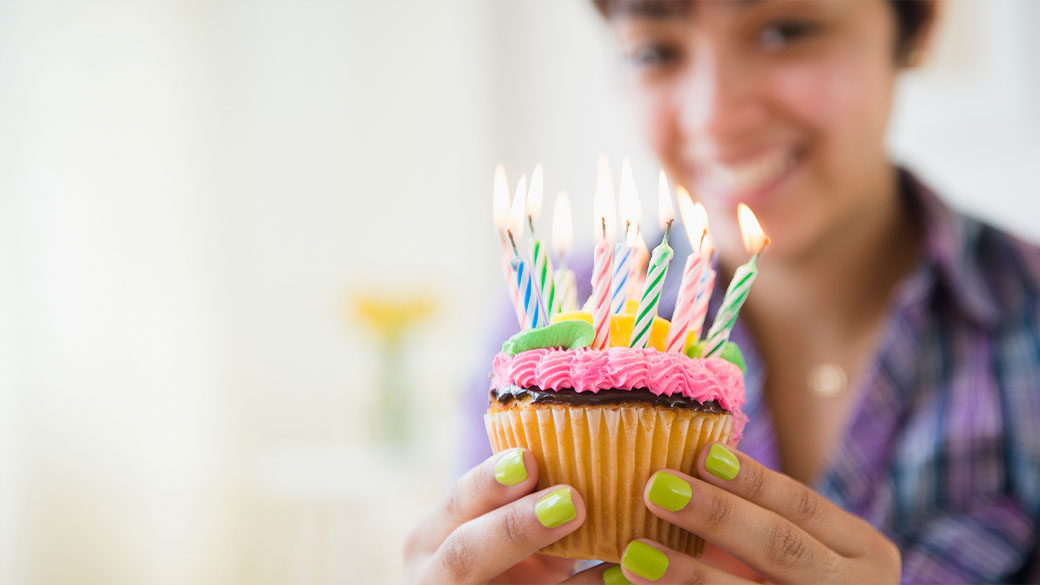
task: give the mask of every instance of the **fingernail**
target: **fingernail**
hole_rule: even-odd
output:
[[[667,555],[653,547],[639,541],[633,541],[628,544],[621,558],[621,567],[645,579],[656,580],[662,577],[667,569],[669,562]]]
[[[495,477],[498,482],[506,486],[514,486],[526,480],[528,476],[524,461],[524,451],[521,447],[509,451],[496,462],[495,467]]]
[[[664,472],[658,472],[652,477],[648,493],[648,499],[655,504],[670,511],[678,511],[685,507],[692,497],[692,489],[690,484],[677,476]]]
[[[569,488],[560,488],[548,494],[539,500],[535,507],[536,516],[541,524],[548,528],[554,528],[562,525],[576,518],[577,514],[571,498],[571,492]]]
[[[633,585],[624,575],[620,566],[615,565],[604,572],[603,577],[604,585]]]
[[[728,480],[734,479],[738,474],[740,467],[739,461],[734,454],[721,444],[716,443],[711,445],[705,464],[706,469],[712,474],[721,479]]]

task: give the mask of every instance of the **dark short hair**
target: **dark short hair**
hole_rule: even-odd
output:
[[[919,36],[935,10],[935,0],[888,0],[888,4],[892,7],[897,24],[895,54],[900,61],[906,60]],[[594,4],[606,18],[619,13],[634,13],[653,16],[664,16],[685,12],[693,0],[593,0]]]

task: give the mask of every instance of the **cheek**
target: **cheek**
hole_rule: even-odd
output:
[[[884,161],[883,142],[889,109],[894,75],[882,56],[847,54],[836,54],[825,60],[793,65],[776,72],[770,80],[775,103],[800,125],[810,148],[810,170],[816,180],[826,182],[828,189],[844,192],[842,187],[862,180],[862,172],[876,170],[878,162]]]
[[[674,174],[680,167],[682,147],[677,124],[677,111],[671,95],[666,89],[644,90],[635,92],[633,97],[636,113],[636,121],[640,130],[651,147],[669,172]]]

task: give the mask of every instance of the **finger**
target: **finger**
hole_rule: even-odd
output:
[[[707,565],[689,556],[647,539],[639,539],[629,543],[622,556],[621,565],[624,575],[631,583],[639,584],[660,582],[671,583],[709,583],[723,585],[746,585],[753,583]]]
[[[702,450],[698,458],[698,475],[701,479],[774,512],[798,526],[825,545],[844,556],[853,557],[864,554],[869,543],[848,536],[861,533],[867,524],[861,519],[842,510],[825,498],[803,484],[784,474],[770,470],[750,457],[718,442]]]
[[[534,456],[526,449],[516,448],[497,453],[470,470],[456,482],[442,505],[420,522],[410,534],[405,544],[405,558],[410,559],[436,550],[446,536],[462,524],[515,500],[531,492],[537,483],[538,469]]]
[[[484,583],[546,546],[576,530],[584,522],[585,510],[582,498],[572,487],[557,485],[530,495],[463,524],[450,534],[426,563],[420,581],[426,583]]]
[[[644,493],[644,498],[650,511],[657,516],[698,535],[731,553],[760,574],[775,582],[792,582],[809,580],[815,582],[831,582],[842,558],[839,554],[825,546],[800,528],[775,513],[708,483],[673,470],[658,471],[651,478]]]
[[[560,585],[619,585],[626,584],[629,582],[624,577],[619,566],[606,563],[605,562],[575,574],[566,580],[560,583]],[[622,579],[618,581],[618,576]]]

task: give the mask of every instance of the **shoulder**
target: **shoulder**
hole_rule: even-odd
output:
[[[1030,324],[1036,325],[1040,307],[1040,247],[980,221],[961,216],[960,221],[964,223],[965,243],[965,261],[971,264],[978,279],[999,316],[997,325],[1001,328],[1023,326]]]

